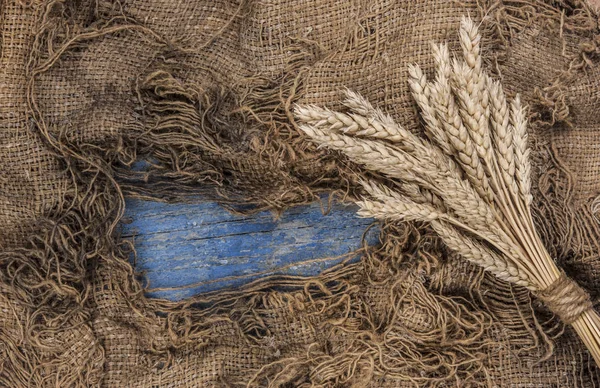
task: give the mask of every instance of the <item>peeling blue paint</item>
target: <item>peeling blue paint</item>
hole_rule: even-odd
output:
[[[251,276],[243,279],[217,281],[226,277],[255,274],[264,272],[300,275],[314,275],[339,262],[339,258],[317,263],[301,263],[308,260],[330,257],[335,258],[360,248],[362,235],[374,220],[357,218],[355,206],[335,204],[327,215],[323,215],[319,203],[296,207],[284,212],[277,220],[271,212],[264,212],[249,216],[233,215],[214,203],[184,204],[169,204],[128,199],[126,203],[126,216],[134,220],[129,224],[123,224],[123,233],[125,237],[135,236],[135,244],[138,256],[136,268],[145,272],[152,288],[176,287],[215,280],[216,282],[185,289],[154,292],[151,296],[177,300],[199,293],[227,287],[235,287],[253,280],[259,276]],[[377,242],[377,229],[373,228],[367,235],[367,240],[371,245]]]

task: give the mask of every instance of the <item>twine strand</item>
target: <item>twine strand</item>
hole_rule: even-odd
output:
[[[586,311],[593,307],[589,294],[584,290],[563,272],[562,272],[558,279],[545,289],[537,293],[537,297],[555,314],[566,324],[571,324],[575,321]]]

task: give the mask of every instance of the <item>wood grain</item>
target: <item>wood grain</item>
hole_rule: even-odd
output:
[[[256,273],[281,273],[303,275],[313,275],[339,262],[337,257],[360,248],[362,235],[373,220],[358,218],[355,214],[357,207],[336,203],[328,214],[324,216],[319,204],[291,208],[277,220],[271,212],[264,212],[250,216],[233,215],[214,203],[186,204],[168,204],[128,199],[126,205],[126,217],[132,219],[131,223],[123,225],[123,236],[134,237],[138,256],[136,268],[146,272],[152,288],[176,287],[211,281],[217,282],[176,290],[153,292],[151,296],[178,300],[201,292],[239,285],[257,278]],[[377,231],[375,227],[367,236],[367,240],[371,245],[377,242]],[[228,277],[242,275],[248,276],[241,280],[218,280]],[[332,259],[317,263],[302,263],[307,261],[327,257]]]

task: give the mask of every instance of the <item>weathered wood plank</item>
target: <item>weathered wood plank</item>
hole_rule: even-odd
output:
[[[266,272],[308,275],[317,273],[339,261],[336,257],[360,248],[362,235],[373,220],[357,218],[354,206],[336,204],[327,215],[323,215],[319,204],[298,207],[288,210],[277,220],[271,212],[264,212],[250,216],[233,215],[214,203],[186,204],[169,204],[128,199],[126,206],[126,217],[133,219],[130,224],[123,225],[123,232],[126,237],[134,236],[138,255],[137,268],[146,272],[152,287],[177,287],[234,276],[249,275]],[[242,280],[226,280],[185,289],[156,292],[152,295],[171,299],[181,299],[201,292],[238,285],[253,280],[257,277],[251,276]],[[334,258],[325,262],[301,264],[302,262],[327,257]],[[373,244],[376,240],[376,230],[368,234],[368,241]]]

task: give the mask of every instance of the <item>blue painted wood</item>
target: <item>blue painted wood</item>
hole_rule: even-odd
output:
[[[295,207],[287,211],[277,220],[271,212],[264,212],[249,216],[233,215],[214,203],[184,204],[169,204],[129,199],[126,202],[126,216],[134,220],[129,224],[123,224],[124,237],[134,236],[138,256],[136,268],[145,271],[152,288],[179,287],[210,281],[214,282],[183,289],[152,292],[151,296],[177,300],[203,292],[242,284],[268,274],[281,273],[299,275],[314,275],[339,262],[340,256],[360,248],[362,235],[373,220],[359,218],[355,215],[356,206],[336,204],[327,215],[323,215],[319,204]],[[371,244],[376,243],[378,231],[374,228],[367,234],[367,241]],[[330,257],[326,262],[304,263],[304,261]],[[231,280],[219,280],[227,277],[249,275],[243,279]]]

